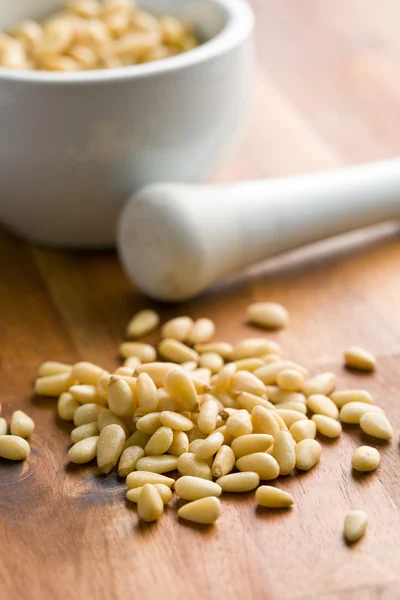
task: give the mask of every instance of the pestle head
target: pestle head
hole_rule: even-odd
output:
[[[204,290],[218,277],[219,265],[218,240],[210,223],[219,214],[213,210],[212,187],[180,184],[159,183],[146,186],[130,199],[124,208],[119,221],[117,241],[119,255],[123,266],[128,276],[140,290],[150,297],[167,301],[181,301],[194,296]]]

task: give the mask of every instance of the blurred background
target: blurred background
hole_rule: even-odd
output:
[[[394,156],[400,152],[400,136],[395,125],[400,111],[400,85],[398,75],[400,48],[397,23],[400,15],[399,3],[394,0],[383,0],[378,7],[373,0],[279,0],[249,0],[256,16],[256,43],[258,64],[256,100],[251,125],[241,150],[233,163],[224,170],[223,177],[271,176],[319,169]]]

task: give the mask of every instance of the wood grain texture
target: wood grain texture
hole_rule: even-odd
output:
[[[3,230],[0,234],[0,370],[2,414],[9,418],[16,407],[28,411],[36,422],[30,459],[21,465],[0,461],[0,598],[15,600],[113,600],[196,599],[311,600],[395,600],[400,597],[400,451],[398,443],[400,408],[398,374],[400,367],[400,289],[398,283],[400,247],[396,228],[382,228],[279,257],[181,307],[151,304],[132,289],[121,271],[114,253],[67,253],[29,246]],[[323,441],[323,461],[310,473],[284,478],[278,484],[294,494],[297,505],[286,513],[256,509],[253,494],[225,496],[221,520],[209,529],[178,523],[173,504],[159,522],[149,526],[138,522],[136,510],[125,502],[125,489],[113,474],[105,478],[95,476],[93,467],[71,467],[66,460],[70,428],[55,417],[55,401],[30,396],[37,365],[48,358],[71,362],[87,358],[111,369],[128,320],[135,311],[150,304],[166,318],[183,313],[215,319],[218,338],[234,342],[245,335],[261,335],[243,323],[248,302],[263,299],[282,301],[291,313],[290,328],[272,336],[282,344],[288,356],[308,364],[313,372],[331,368],[339,374],[339,387],[366,387],[387,411],[397,434],[392,444],[378,444],[383,459],[376,473],[354,476],[349,463],[356,444],[373,442],[349,426],[338,442]],[[254,109],[246,138],[218,179],[231,180],[317,170],[400,152],[400,134],[396,125],[400,112],[398,2],[382,0],[378,11],[373,0],[280,0],[251,0],[257,15],[259,69]],[[378,369],[375,376],[362,376],[342,370],[341,351],[350,343],[363,345],[378,355]],[[364,509],[371,517],[366,537],[354,547],[347,547],[342,538],[343,515],[350,508]]]

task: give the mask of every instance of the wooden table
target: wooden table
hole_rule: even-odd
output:
[[[66,461],[69,427],[56,421],[53,400],[30,397],[37,364],[46,359],[95,361],[111,369],[127,322],[134,312],[149,303],[129,286],[112,251],[94,254],[57,252],[31,246],[3,231],[0,237],[0,398],[6,418],[16,407],[26,410],[36,421],[30,459],[22,464],[0,463],[0,597],[9,600],[191,599],[314,600],[394,600],[400,597],[400,464],[398,433],[400,422],[399,374],[400,364],[400,290],[399,285],[400,243],[394,230],[356,236],[332,249],[324,245],[271,261],[264,268],[183,306],[156,306],[164,318],[183,313],[211,316],[217,324],[218,338],[233,341],[255,333],[244,324],[244,310],[251,300],[269,299],[284,302],[291,314],[290,328],[275,335],[289,356],[308,364],[313,371],[332,369],[339,374],[339,386],[366,387],[385,408],[397,431],[392,444],[379,444],[383,461],[375,475],[353,476],[350,465],[351,450],[366,439],[354,428],[347,428],[338,442],[324,443],[322,463],[310,473],[284,479],[278,484],[294,493],[297,505],[287,513],[256,510],[252,494],[225,498],[222,517],[216,526],[205,530],[178,523],[172,505],[160,521],[150,526],[139,523],[135,509],[124,502],[125,488],[114,476],[96,478],[93,467],[73,468]],[[240,151],[221,174],[221,180],[288,174],[389,156],[400,152],[400,39],[398,33],[400,8],[396,0],[344,0],[252,0],[257,15],[259,68],[254,114]],[[341,353],[348,343],[364,345],[380,357],[377,375],[360,377],[342,370]],[[348,548],[341,537],[344,514],[351,507],[366,509],[370,519],[367,535],[356,547]]]

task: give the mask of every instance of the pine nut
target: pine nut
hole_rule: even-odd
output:
[[[161,338],[168,338],[179,342],[183,342],[187,341],[193,329],[194,323],[191,317],[183,316],[172,319],[168,321],[162,326],[161,331]]]
[[[251,419],[253,427],[253,433],[269,434],[274,438],[276,438],[280,431],[280,427],[274,417],[273,411],[269,410],[261,406],[257,406],[253,409]]]
[[[283,389],[289,391],[299,391],[304,384],[305,380],[304,376],[298,371],[294,369],[284,369],[278,373],[276,380],[278,385]]]
[[[131,0],[104,0],[103,5],[103,14],[109,14],[113,12],[121,12],[129,10],[132,6]],[[147,17],[151,17],[157,24],[157,20],[149,13],[142,13]],[[136,7],[134,3],[133,7],[135,11],[134,18],[136,15]],[[136,26],[136,22],[134,20],[135,24]]]
[[[259,487],[256,491],[255,496],[256,502],[261,506],[268,508],[288,508],[294,504],[294,499],[291,494],[280,489],[272,486],[263,485]]]
[[[255,406],[261,406],[267,409],[274,409],[274,405],[271,402],[253,394],[249,394],[248,392],[242,392],[236,399],[237,405],[241,408],[246,409],[250,414]]]
[[[264,365],[264,361],[260,358],[245,358],[243,359],[238,360],[233,364],[235,364],[238,371],[243,370],[252,372],[261,367]]]
[[[271,403],[278,405],[277,408],[283,408],[279,405],[289,403],[294,403],[298,404],[300,403],[305,404],[306,398],[303,393],[295,392],[291,392],[284,390],[278,388],[274,386],[266,386],[267,396]]]
[[[155,488],[150,484],[145,484],[140,494],[137,504],[137,508],[140,518],[146,522],[152,522],[160,518],[164,509],[164,505],[160,495],[156,488]]]
[[[197,426],[194,426],[192,430],[191,430],[187,433],[189,442],[190,444],[193,440],[200,439],[205,439],[206,435],[201,432],[200,431]]]
[[[279,475],[289,475],[295,467],[296,463],[296,444],[294,441],[290,432],[286,430],[281,430],[275,440],[273,447],[273,455],[279,467]]]
[[[111,382],[111,378],[118,379],[122,380],[127,383],[131,390],[133,395],[134,404],[136,407],[136,395],[137,381],[137,377],[131,376],[112,374],[114,375],[110,375],[109,382],[110,383]],[[108,396],[108,388],[107,390],[107,398]]]
[[[214,352],[220,355],[223,359],[228,360],[232,357],[233,351],[233,347],[231,344],[224,342],[209,342],[207,343],[195,344],[195,350],[198,354],[202,354],[206,352]]]
[[[361,402],[369,404],[373,404],[373,398],[371,394],[365,390],[356,389],[354,390],[337,391],[331,394],[331,398],[338,408],[342,408],[346,404],[352,402]]]
[[[358,424],[363,414],[370,412],[383,413],[383,410],[379,407],[375,405],[371,405],[364,402],[349,402],[342,407],[340,411],[340,419],[344,422],[350,424]]]
[[[264,452],[274,443],[274,439],[271,435],[265,434],[248,434],[235,438],[233,441],[231,447],[237,459],[250,454]]]
[[[194,411],[198,409],[198,401],[197,394],[194,383],[184,371],[180,370],[171,370],[166,375],[164,379],[164,384],[165,388],[170,395],[181,403],[182,407],[187,410]]]
[[[95,436],[86,438],[78,442],[71,447],[68,452],[68,459],[72,462],[78,464],[83,464],[92,461],[96,456],[99,436]]]
[[[315,422],[312,420],[308,420],[306,421],[297,421],[291,426],[289,430],[292,436],[296,443],[298,443],[305,439],[315,439],[316,435],[317,428]]]
[[[25,20],[17,25],[12,31],[12,34],[15,38],[24,43],[29,52],[32,52],[36,46],[39,42],[42,36],[42,29],[40,25],[34,21],[29,20]]]
[[[102,375],[100,375],[96,384],[96,388],[97,394],[101,397],[105,399],[107,399],[108,395],[108,387],[111,376],[111,375],[108,371],[103,371]]]
[[[33,433],[35,426],[33,419],[21,410],[16,410],[12,415],[10,423],[10,431],[12,435],[18,436],[23,438],[27,438]]]
[[[132,446],[140,446],[143,450],[151,436],[145,433],[140,431],[136,431],[127,439],[124,445],[124,449],[125,449]]]
[[[221,495],[222,491],[221,487],[216,483],[201,478],[190,476],[182,476],[176,481],[175,488],[177,494],[181,499],[192,501],[211,496],[218,497]]]
[[[265,452],[257,452],[252,454],[246,455],[240,458],[236,461],[236,466],[239,471],[246,472],[250,471],[258,474],[261,480],[269,480],[276,479],[280,473],[280,468],[276,458]]]
[[[0,435],[0,458],[4,458],[10,460],[25,460],[29,456],[30,452],[30,447],[28,442],[23,438],[19,436],[15,435]]]
[[[284,402],[277,405],[277,407],[281,410],[286,410],[295,411],[300,413],[306,416],[307,410],[306,404],[302,402],[288,401],[289,402]]]
[[[188,375],[194,386],[197,394],[203,394],[207,393],[210,389],[210,385],[208,383],[201,379],[197,377],[197,373],[196,372],[192,372],[188,374]]]
[[[247,311],[247,319],[249,323],[260,327],[274,330],[286,327],[289,321],[289,316],[287,310],[280,304],[272,302],[257,302],[248,306]]]
[[[132,377],[132,369],[128,368],[129,367],[121,366],[123,367],[119,367],[114,371],[113,375],[117,375],[127,377]],[[132,357],[135,358],[137,357]]]
[[[135,314],[135,315],[128,324],[126,330],[126,336],[129,338],[137,338],[148,334],[154,330],[159,324],[160,319],[158,314],[154,311],[150,309],[145,309]]]
[[[100,376],[103,374],[104,370],[100,367],[92,363],[83,361],[77,363],[73,365],[72,370],[72,378],[82,384],[95,386]]]
[[[391,425],[389,421],[384,414],[379,413],[375,412],[367,412],[362,415],[359,423],[361,428],[366,434],[379,439],[386,440],[392,439],[393,435],[393,430]]]
[[[173,433],[173,439],[171,444],[169,448],[169,453],[175,456],[179,456],[184,453],[188,452],[189,446],[189,442],[187,434],[183,431],[176,431],[176,429]]]
[[[142,363],[151,363],[155,361],[157,355],[155,349],[149,344],[138,342],[125,342],[120,345],[119,349],[119,353],[121,358],[125,359],[132,356],[139,358]]]
[[[321,445],[316,440],[312,439],[304,439],[297,444],[295,448],[296,456],[296,468],[302,470],[310,470],[320,460],[321,452]]]
[[[197,369],[197,365],[198,366],[196,361],[186,361],[180,365],[183,370],[187,373],[190,373]]]
[[[175,431],[179,431],[183,432],[193,430],[193,424],[191,420],[185,416],[181,414],[175,412],[169,411],[164,411],[160,413],[160,423],[165,426],[170,428]]]
[[[130,387],[125,380],[112,376],[108,388],[108,403],[111,410],[119,417],[127,417],[133,415],[136,407],[136,400]]]
[[[226,423],[227,432],[234,437],[252,433],[253,427],[250,415],[246,410],[240,408],[236,413],[229,417]],[[260,406],[255,408],[261,408]]]
[[[299,421],[307,420],[307,416],[297,411],[285,409],[277,408],[274,416],[280,416],[283,421],[288,429],[296,422]]]
[[[207,399],[201,404],[198,418],[197,423],[198,428],[202,433],[209,434],[215,430],[216,426],[219,409],[218,404],[212,396],[207,396]]]
[[[96,404],[83,404],[76,409],[74,415],[74,425],[77,427],[84,424],[93,422],[97,420],[100,413],[103,409],[100,405]]]
[[[136,368],[142,364],[140,359],[136,356],[132,356],[127,358],[124,360],[123,366],[130,369],[134,371],[136,370]]]
[[[43,33],[42,37],[38,42],[36,49],[37,53],[42,59],[46,59],[49,57],[60,58],[63,53],[67,51],[73,40],[74,32],[72,22],[64,19],[53,19],[43,24]]]
[[[38,378],[50,376],[65,373],[72,373],[72,365],[60,362],[52,361],[46,361],[41,364],[38,369]]]
[[[235,408],[237,407],[237,404],[235,399],[234,399],[228,394],[224,392],[218,391],[214,391],[214,395],[221,403],[224,407]]]
[[[192,345],[198,344],[202,344],[208,342],[213,336],[215,332],[215,326],[214,322],[210,319],[206,318],[200,318],[195,321],[190,333],[189,337],[187,338],[187,342]]]
[[[146,456],[138,460],[136,467],[140,471],[148,471],[161,474],[177,469],[178,459],[179,457],[167,454],[157,455]]]
[[[94,49],[88,47],[82,44],[75,43],[69,48],[68,52],[68,56],[72,57],[78,64],[80,68],[85,69],[92,69],[96,67],[98,60],[97,54]]]
[[[221,513],[221,504],[219,499],[215,497],[206,497],[189,503],[181,507],[178,511],[178,516],[182,519],[205,525],[213,524],[219,517]]]
[[[272,340],[269,340],[265,338],[247,338],[242,340],[235,346],[233,354],[233,359],[238,360],[246,358],[255,358],[271,353],[280,355],[282,353],[282,349],[278,343]]]
[[[89,18],[99,16],[101,11],[101,7],[98,1],[94,0],[69,0],[67,4],[67,8],[71,11],[82,17]]]
[[[208,480],[212,480],[212,474],[211,469],[208,464],[194,454],[195,453],[188,452],[179,456],[177,460],[177,467],[179,472],[183,475],[191,475],[191,476],[203,478]]]
[[[335,419],[339,419],[339,411],[335,403],[329,398],[321,394],[312,394],[314,395],[308,396],[306,404],[309,410],[316,414],[321,414]]]
[[[354,452],[352,458],[352,467],[356,470],[362,472],[369,472],[375,470],[378,466],[380,462],[380,455],[378,450],[372,447],[366,446],[359,446]]]
[[[109,473],[117,463],[122,453],[126,439],[125,431],[118,425],[110,424],[101,431],[98,442],[97,451],[97,463],[100,470],[105,474]]]
[[[70,386],[69,391],[76,400],[81,404],[95,403],[104,406],[107,400],[97,394],[96,387],[92,385],[80,384]]]
[[[64,392],[59,398],[57,404],[57,412],[59,417],[64,420],[69,421],[73,421],[75,412],[80,405],[75,399],[69,392]]]
[[[208,385],[210,385],[211,381],[211,376],[212,374],[210,369],[206,367],[199,367],[201,368],[197,368],[191,372],[189,374],[190,377],[201,381],[207,384]]]
[[[212,464],[212,475],[217,478],[221,477],[230,473],[235,465],[236,460],[235,455],[233,451],[230,446],[223,444],[219,449],[215,456],[214,460]]]
[[[195,453],[193,454],[197,453],[195,452],[199,445],[200,444],[205,440],[202,439],[194,439],[196,440],[192,440],[189,444],[189,448],[188,451],[190,453]],[[203,459],[205,463],[206,462],[210,467],[210,460],[208,459]],[[212,465],[212,461],[211,459],[211,463]]]
[[[213,457],[219,449],[224,443],[224,436],[218,432],[214,432],[209,435],[205,440],[199,440],[199,444],[194,452],[198,457],[204,460],[208,458]]]
[[[373,371],[376,367],[376,360],[372,353],[358,346],[350,346],[344,353],[344,358],[346,366],[355,369],[366,371]]]
[[[150,413],[143,416],[138,419],[136,423],[136,429],[149,435],[153,435],[161,425],[160,417],[161,413],[157,412],[153,412],[155,413]]]
[[[144,450],[139,446],[130,446],[124,449],[119,460],[118,467],[118,475],[124,478],[130,473],[136,469],[136,465],[139,459],[144,456]]]
[[[296,363],[280,359],[280,360],[263,366],[259,368],[254,371],[254,375],[258,377],[265,385],[275,385],[277,382],[277,376],[282,370],[293,369],[299,371],[305,378],[308,374],[308,371]]]
[[[7,433],[8,427],[7,422],[5,418],[0,418],[0,436],[8,434]]]
[[[150,439],[147,443],[144,450],[147,455],[161,455],[168,451],[173,439],[173,430],[169,427],[162,426],[152,435]]]
[[[331,394],[335,387],[337,378],[335,374],[330,372],[325,372],[317,375],[307,380],[303,386],[302,391],[306,396],[310,396],[316,394],[321,394],[327,396]]]
[[[331,438],[335,438],[340,436],[342,432],[342,426],[339,421],[325,415],[316,414],[312,416],[312,420],[315,424],[318,432],[326,437]]]
[[[91,423],[87,423],[75,428],[71,432],[71,440],[74,444],[78,442],[89,437],[98,436],[99,434],[99,429],[96,421]]]
[[[222,489],[223,492],[247,492],[256,488],[260,481],[260,476],[255,472],[242,472],[238,473],[228,474],[217,479],[216,482]]]
[[[273,411],[271,411],[272,416],[276,422],[280,430],[284,430],[289,428],[288,427],[285,422],[283,418],[278,414],[277,410]],[[284,410],[283,408],[282,411]],[[297,411],[292,411],[295,412]]]
[[[116,415],[109,409],[103,408],[98,415],[97,422],[100,433],[107,425],[114,424],[121,426],[127,436],[129,432],[127,425]]]
[[[158,412],[170,411],[173,412],[178,412],[182,410],[182,405],[175,399],[163,388],[159,388],[157,391],[158,401]]]
[[[159,403],[159,399],[157,393],[157,388],[154,383],[150,376],[146,373],[141,373],[137,379],[136,394],[139,408],[145,413],[156,412]]]
[[[216,353],[208,352],[200,355],[199,361],[200,367],[210,369],[211,373],[218,373],[224,365],[224,361],[222,357]]]
[[[223,418],[222,419],[226,421],[229,417],[236,415],[241,409],[232,407],[225,407],[220,411],[219,415]]]
[[[171,488],[172,488],[176,481],[173,478],[160,474],[148,471],[141,471],[137,470],[128,474],[126,478],[126,483],[130,489],[134,488],[143,487],[146,483],[153,484],[164,484]]]
[[[53,375],[42,377],[40,377],[35,380],[34,389],[35,393],[39,395],[46,396],[56,397],[69,390],[69,388],[73,382],[70,372],[60,373]]]
[[[198,361],[199,357],[196,351],[192,350],[191,348],[180,342],[171,338],[164,338],[158,346],[158,351],[161,356],[166,359],[172,361],[176,363],[183,363],[187,361]]]
[[[365,533],[368,523],[368,515],[364,511],[358,510],[351,510],[346,514],[344,524],[344,534],[346,539],[349,543],[353,543],[359,540]]]
[[[150,484],[156,489],[160,496],[162,500],[164,505],[169,503],[172,498],[172,492],[170,488],[166,485],[161,483],[154,484]],[[137,487],[127,490],[126,497],[129,501],[137,503],[144,486]]]
[[[260,358],[263,362],[265,364],[270,364],[275,362],[279,362],[283,359],[282,358],[279,354],[269,353],[264,355],[263,354]]]
[[[246,371],[237,371],[232,377],[230,387],[233,395],[238,395],[244,392],[250,393],[257,396],[263,396],[265,393],[265,386],[260,379],[250,372]]]
[[[139,374],[144,372],[148,374],[151,378],[155,384],[158,389],[163,386],[164,379],[166,375],[171,369],[175,369],[179,368],[175,363],[169,362],[153,362],[151,363],[143,364],[136,368],[136,373]]]

